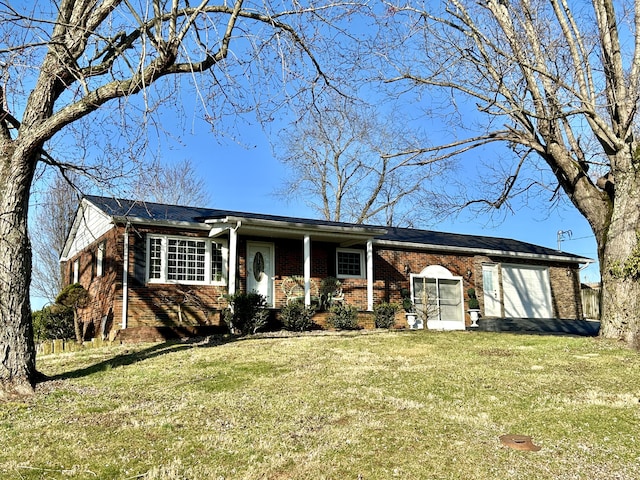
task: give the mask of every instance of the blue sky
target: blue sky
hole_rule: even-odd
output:
[[[160,128],[172,128],[175,124],[184,127],[190,132],[167,132],[176,135],[176,142],[164,138],[160,140],[160,147],[151,149],[149,155],[161,156],[164,163],[173,160],[189,159],[206,183],[211,200],[208,206],[233,210],[313,218],[313,212],[300,201],[287,202],[273,194],[280,187],[287,173],[273,154],[267,137],[260,126],[248,116],[243,118],[230,120],[232,127],[223,127],[212,133],[210,126],[191,117],[191,104],[194,100],[193,91],[188,90],[172,99],[184,109],[181,114],[162,112]],[[586,221],[572,206],[551,210],[548,196],[530,198],[527,207],[507,216],[500,222],[496,222],[489,216],[466,214],[436,224],[426,223],[425,228],[456,233],[489,235],[516,239],[553,248],[557,247],[558,231],[570,231],[572,236],[564,235],[563,250],[596,260],[597,254],[595,239]],[[599,280],[598,267],[596,263],[582,270],[582,282],[595,282]],[[225,129],[238,135],[239,144],[228,138],[220,137],[220,131]],[[268,93],[269,87],[265,86],[264,91],[259,87],[253,93],[259,100],[263,93]],[[415,97],[409,96],[405,103],[417,102],[420,95],[416,93]],[[280,125],[275,123],[270,125],[274,136]],[[448,133],[445,126],[441,126],[443,136]],[[261,81],[269,83],[269,77],[265,76]],[[425,218],[431,218],[430,212],[425,212]],[[473,179],[474,174],[462,173]],[[248,94],[249,101],[254,100],[252,94]],[[132,130],[128,133],[138,134],[138,130]],[[371,90],[376,91],[375,85]]]
[[[267,137],[258,125],[245,127],[242,135],[243,145],[229,141],[220,140],[205,132],[183,137],[183,146],[173,146],[165,151],[174,159],[188,158],[192,161],[198,172],[206,181],[211,198],[210,207],[241,211],[313,218],[313,212],[300,201],[286,202],[273,194],[286,176],[286,170],[273,155]],[[594,237],[586,220],[572,206],[550,210],[548,198],[544,197],[536,201],[531,199],[527,208],[508,215],[502,222],[497,223],[487,216],[463,215],[426,227],[435,230],[469,234],[496,236],[520,240],[552,248],[557,248],[558,231],[570,231],[572,235],[565,234],[561,250],[597,260],[597,249]],[[582,271],[580,279],[584,282],[599,282],[598,266],[596,262]]]

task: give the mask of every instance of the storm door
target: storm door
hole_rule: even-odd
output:
[[[419,317],[430,329],[443,329],[448,330],[465,328],[464,307],[462,289],[462,278],[452,276],[444,267],[435,266],[426,268],[420,275],[412,275],[412,298]]]

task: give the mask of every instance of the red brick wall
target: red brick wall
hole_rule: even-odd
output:
[[[213,286],[184,286],[141,284],[134,279],[134,269],[136,245],[146,241],[146,229],[132,229],[129,234],[129,289],[128,326],[173,326],[180,323],[188,325],[220,325],[220,311],[227,304],[223,297],[227,287]],[[64,265],[65,279],[71,280],[74,259],[80,258],[80,283],[88,289],[94,300],[82,313],[83,321],[90,322],[96,332],[100,331],[102,317],[109,316],[108,330],[120,328],[122,320],[122,260],[124,227],[117,227],[110,231]],[[468,288],[475,288],[483,311],[482,262],[500,263],[506,259],[468,255],[447,255],[417,251],[405,251],[394,248],[378,248],[374,257],[374,303],[387,302],[402,303],[401,290],[410,288],[409,273],[419,273],[429,265],[441,265],[455,275],[463,278],[464,301],[466,305]],[[554,313],[559,318],[578,318],[582,316],[577,265],[548,264]],[[274,291],[277,309],[287,303],[281,284],[288,276],[303,276],[303,240],[274,239],[275,253]],[[312,280],[318,290],[324,277],[335,276],[335,244],[312,241]],[[367,279],[342,279],[346,303],[354,305],[364,311],[367,307]],[[238,265],[237,292],[246,291],[246,241],[266,239],[240,237],[238,244]],[[106,246],[104,266],[104,275],[95,277],[95,253],[99,243],[104,241]],[[153,229],[153,233],[207,237],[205,231],[187,232],[167,228]]]
[[[189,285],[158,285],[150,284],[144,287],[134,287],[129,289],[128,308],[128,328],[144,326],[176,326],[180,325],[199,326],[221,325],[220,311],[221,303],[220,297],[226,292],[226,287]],[[226,301],[221,305],[226,306]]]
[[[579,319],[583,318],[579,273],[578,268],[568,268],[565,266],[552,266],[549,271],[550,281],[551,285],[552,301],[554,309],[554,314],[557,318],[568,319]]]
[[[103,329],[106,333],[119,321],[120,312],[115,310],[115,304],[117,297],[121,295],[122,265],[122,238],[118,233],[118,229],[114,228],[97,239],[79,254],[62,264],[62,271],[67,285],[73,281],[73,265],[77,259],[79,263],[79,283],[89,292],[91,299],[88,306],[79,312],[79,317],[87,333],[87,337],[98,336]],[[103,261],[103,272],[101,276],[97,276],[97,249],[103,242],[105,246]]]
[[[383,301],[398,303],[402,303],[401,292],[403,288],[410,289],[410,273],[418,274],[427,267],[433,265],[439,265],[449,270],[452,274],[463,278],[463,289],[465,293],[465,302],[468,288],[476,288],[476,279],[481,280],[481,271],[476,273],[476,266],[475,257],[468,255],[446,255],[415,251],[409,251],[394,249],[378,249],[374,262],[374,274],[375,278],[374,291],[374,304]],[[472,271],[471,277],[466,273]]]

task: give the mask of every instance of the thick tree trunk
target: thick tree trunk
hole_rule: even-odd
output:
[[[602,286],[601,309],[601,335],[606,338],[620,339],[630,345],[640,347],[640,176],[630,168],[631,172],[617,172],[615,176],[615,200],[609,227],[598,241]]]
[[[77,310],[74,306],[73,310],[74,328],[76,343],[81,344],[83,343],[83,334],[78,313],[77,314]]]
[[[0,154],[0,399],[32,394],[36,379],[35,350],[33,337],[29,293],[31,274],[31,250],[27,228],[28,202],[34,164],[28,161],[12,162],[12,157]]]
[[[615,278],[603,271],[602,280],[601,315],[602,321],[600,335],[605,338],[619,339],[636,348],[640,348],[640,283],[637,279],[623,278]]]

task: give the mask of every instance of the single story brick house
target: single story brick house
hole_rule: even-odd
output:
[[[93,335],[114,338],[141,327],[164,328],[190,335],[222,328],[220,311],[228,305],[223,295],[256,290],[266,297],[269,307],[277,311],[295,296],[311,305],[324,279],[333,277],[340,281],[339,300],[357,307],[365,318],[377,302],[399,302],[408,294],[422,317],[415,326],[433,329],[466,329],[470,322],[467,310],[468,288],[475,288],[483,320],[527,319],[534,322],[557,319],[581,321],[579,268],[590,259],[516,240],[403,228],[375,226],[143,202],[87,195],[80,204],[60,261],[68,283],[81,283],[91,293],[92,303],[82,311],[83,321],[91,324]]]

